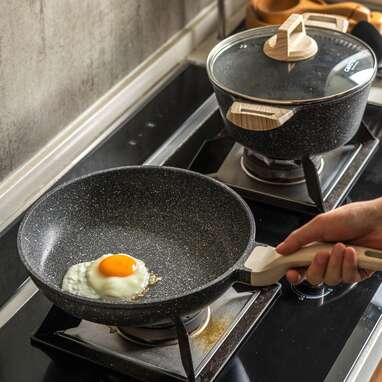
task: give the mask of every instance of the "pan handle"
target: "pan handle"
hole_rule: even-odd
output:
[[[343,32],[347,32],[349,25],[349,21],[345,17],[332,14],[325,14],[319,13],[307,12],[303,14],[304,21],[306,26],[314,26],[326,28],[335,30]]]
[[[243,268],[239,270],[237,274],[240,281],[249,283],[254,286],[265,286],[273,284],[279,281],[286,273],[289,269],[309,266],[318,252],[330,252],[335,244],[323,243],[315,243],[302,248],[293,254],[286,256],[279,255],[272,247],[260,247],[266,249],[259,252],[259,246],[254,249],[246,261]],[[352,246],[355,250],[357,254],[359,268],[374,271],[382,271],[382,251],[365,247],[357,246]]]
[[[253,131],[269,131],[278,128],[288,121],[295,113],[295,109],[282,108],[273,106],[250,103],[246,103],[235,101],[228,110],[226,117],[228,120],[236,126]]]

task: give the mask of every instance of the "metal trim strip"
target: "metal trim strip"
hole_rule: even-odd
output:
[[[167,141],[144,162],[143,165],[162,165],[175,153],[177,149],[191,137],[193,133],[197,131],[212,115],[218,108],[217,100],[213,93],[181,126]]]
[[[349,338],[345,344],[326,377],[324,382],[336,382],[340,381],[351,382],[357,382],[360,371],[367,361],[368,356],[377,340],[382,334],[382,308],[381,304],[382,298],[382,285],[380,285],[371,301],[368,305]]]

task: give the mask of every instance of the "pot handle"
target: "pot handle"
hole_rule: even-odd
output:
[[[335,30],[342,32],[347,32],[349,25],[349,21],[345,17],[331,14],[324,14],[318,13],[308,12],[303,14],[303,18],[306,26],[315,26],[322,27]]]
[[[228,110],[226,117],[228,120],[236,126],[253,131],[267,131],[275,129],[281,126],[291,118],[295,113],[295,109],[289,109],[276,107],[272,106],[249,103],[246,103],[235,101]]]
[[[309,266],[318,252],[330,252],[335,244],[323,243],[314,243],[302,248],[293,254],[287,256],[283,256],[277,253],[273,247],[265,247],[257,246],[249,256],[245,263],[243,268],[238,271],[238,281],[247,282],[254,286],[265,286],[273,284],[279,281],[286,273],[289,269]],[[359,268],[375,271],[382,271],[382,251],[360,246],[353,246],[357,254]]]
[[[269,57],[275,60],[293,62],[307,59],[317,54],[318,48],[316,41],[306,34],[304,19],[302,15],[298,14],[291,14],[288,18],[279,28],[276,35],[273,36],[265,42],[263,49],[265,54]]]

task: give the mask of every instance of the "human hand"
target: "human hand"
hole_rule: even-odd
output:
[[[329,212],[319,215],[310,222],[293,232],[281,243],[276,248],[280,254],[287,255],[295,252],[303,246],[315,241],[337,242],[330,253],[326,252],[318,253],[308,269],[294,269],[287,272],[287,280],[296,285],[306,279],[314,286],[323,282],[331,287],[341,282],[352,283],[369,278],[372,272],[358,268],[355,250],[351,247],[338,242],[345,241],[354,244],[382,250],[382,198],[371,201],[352,203]]]

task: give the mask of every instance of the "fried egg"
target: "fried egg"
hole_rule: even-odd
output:
[[[71,266],[65,275],[63,280],[62,289],[71,293],[82,296],[92,298],[112,297],[122,299],[133,300],[141,296],[146,292],[148,287],[160,279],[149,272],[143,261],[122,253],[117,254],[107,254],[102,256],[94,261],[81,263]]]

